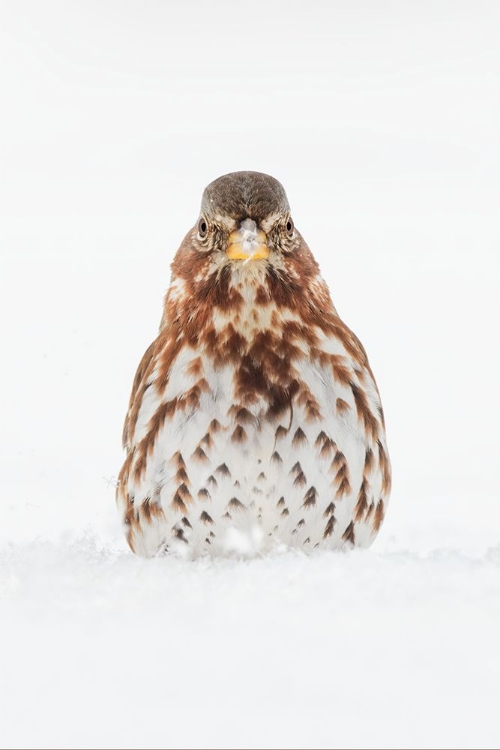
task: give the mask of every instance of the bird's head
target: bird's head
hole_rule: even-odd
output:
[[[203,194],[200,217],[197,224],[195,241],[201,251],[219,253],[219,262],[225,263],[232,261],[266,261],[272,264],[279,260],[280,255],[293,252],[300,243],[300,238],[294,227],[286,194],[282,185],[270,175],[254,172],[237,172],[220,177],[208,185]]]
[[[203,192],[200,214],[197,223],[187,234],[174,260],[173,267],[174,274],[183,277],[195,275],[200,281],[204,276],[207,281],[215,274],[218,279],[222,270],[227,278],[234,275],[238,278],[257,276],[264,277],[272,268],[286,271],[286,260],[294,258],[304,248],[312,259],[301,236],[294,226],[286,193],[280,182],[271,176],[259,172],[244,171],[227,174],[211,182]]]

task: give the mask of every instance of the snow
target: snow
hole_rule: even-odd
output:
[[[1,682],[5,715],[1,735],[4,746],[207,747],[366,747],[493,746],[498,743],[498,637],[500,589],[500,545],[478,556],[451,549],[422,554],[390,543],[372,552],[326,553],[308,557],[290,552],[249,561],[205,559],[189,564],[174,559],[145,561],[101,541],[90,532],[63,545],[40,541],[2,550],[2,623],[10,637],[3,645]]]
[[[3,2],[0,11],[0,88],[3,116],[0,123],[0,315],[3,323],[0,407],[0,746],[25,747],[281,747],[498,747],[500,586],[499,355],[499,57],[496,35],[500,13],[496,3],[391,4],[255,2],[245,17],[223,2],[170,4],[29,2]],[[122,461],[120,433],[132,379],[139,358],[156,333],[172,255],[196,219],[203,187],[218,175],[239,169],[263,170],[277,177],[286,187],[294,221],[318,259],[339,312],[364,342],[383,397],[394,476],[393,496],[382,532],[370,551],[306,556],[285,550],[249,559],[252,540],[230,539],[233,557],[222,560],[140,560],[127,550],[114,507],[114,482]]]

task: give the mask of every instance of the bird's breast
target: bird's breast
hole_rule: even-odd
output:
[[[377,406],[377,392],[369,383],[369,371],[364,372],[345,354],[323,352],[321,356],[307,356],[298,345],[289,357],[281,346],[268,347],[276,340],[272,336],[254,340],[252,347],[234,352],[183,348],[172,365],[166,387],[161,392],[154,383],[145,393],[137,422],[137,434],[127,489],[140,519],[141,507],[161,509],[162,525],[142,525],[150,534],[171,533],[181,546],[190,538],[191,549],[222,544],[231,530],[251,536],[255,527],[270,538],[302,545],[332,544],[334,531],[352,542],[350,526],[356,504],[360,502],[358,543],[371,539],[371,526],[362,523],[364,514],[375,507],[384,481],[384,437]]]

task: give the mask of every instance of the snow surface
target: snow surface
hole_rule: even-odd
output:
[[[176,4],[151,2],[16,2],[0,6],[0,312],[3,352],[0,382],[0,746],[22,747],[308,747],[498,747],[500,584],[499,358],[498,345],[500,246],[500,100],[497,2],[290,2],[256,0],[246,9],[220,0]],[[339,312],[365,344],[383,397],[395,485],[384,528],[371,551],[307,556],[287,551],[266,557],[195,561],[137,559],[126,548],[114,507],[114,482],[122,461],[121,428],[135,367],[157,329],[172,256],[188,228],[195,223],[203,186],[222,173],[239,169],[266,170],[285,184],[296,224],[318,259]]]
[[[188,565],[176,560],[145,561],[98,541],[91,533],[65,545],[41,541],[2,550],[2,624],[10,638],[3,639],[1,681],[5,714],[1,739],[6,746],[205,747],[320,747],[495,746],[498,742],[498,628],[500,620],[500,545],[479,557],[452,550],[421,554],[390,546],[369,552],[307,556],[290,553],[251,561],[203,560]]]

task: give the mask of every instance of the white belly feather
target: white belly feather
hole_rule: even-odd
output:
[[[352,543],[368,547],[378,529],[374,511],[383,497],[384,462],[379,460],[380,442],[386,455],[383,428],[376,439],[363,429],[351,387],[336,381],[331,369],[313,364],[305,358],[296,364],[302,381],[314,396],[320,408],[321,416],[314,418],[297,395],[277,421],[265,417],[270,402],[264,398],[245,408],[246,416],[235,439],[238,406],[233,389],[234,367],[215,368],[203,357],[203,374],[207,384],[196,407],[180,409],[164,422],[141,480],[136,482],[131,478],[128,485],[137,509],[146,501],[160,503],[164,516],[156,515],[135,534],[135,551],[149,556],[163,550],[175,550],[186,555],[257,552],[283,544],[303,549],[336,548]],[[186,348],[173,367],[163,400],[183,397],[198,379],[187,374],[192,362],[200,353]],[[137,423],[136,444],[145,433],[160,402],[151,389],[145,394]],[[373,413],[378,414],[378,395],[374,385],[368,389]],[[368,372],[360,373],[353,370],[353,377],[371,378]],[[364,486],[366,500],[360,509],[360,492]],[[373,456],[372,466],[366,467],[368,450]],[[340,411],[338,398],[345,407]]]

